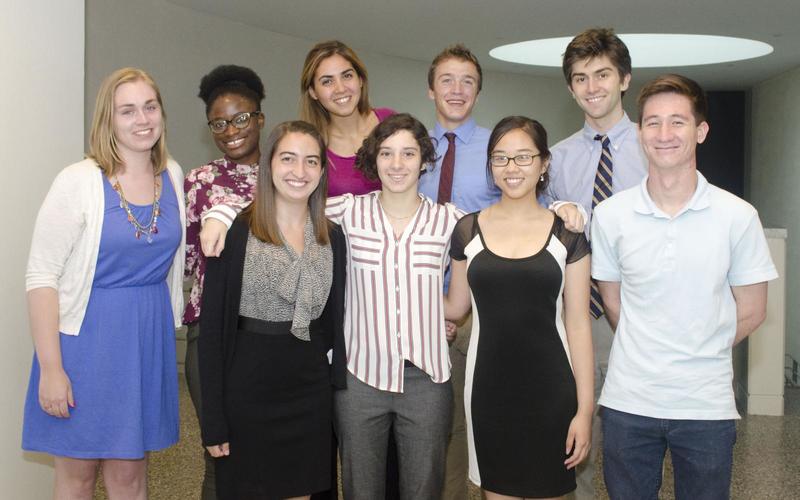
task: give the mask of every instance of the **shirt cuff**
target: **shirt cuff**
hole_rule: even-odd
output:
[[[557,212],[559,208],[567,204],[574,204],[583,218],[584,225],[587,225],[588,221],[588,215],[584,207],[580,203],[569,201],[556,200],[549,205],[548,209],[554,212]]]
[[[221,204],[210,208],[201,218],[202,224],[205,224],[206,220],[213,219],[220,221],[228,228],[230,228],[234,220],[238,214],[238,211],[234,208],[227,205]]]

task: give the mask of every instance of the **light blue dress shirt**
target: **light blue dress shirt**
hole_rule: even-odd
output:
[[[583,128],[551,148],[552,159],[549,172],[550,180],[548,188],[540,195],[540,201],[544,207],[557,200],[566,200],[573,201],[582,205],[591,218],[591,204],[595,177],[602,150],[602,142],[593,138],[599,133],[586,123]],[[607,132],[610,141],[613,166],[612,183],[612,192],[616,193],[638,185],[647,174],[647,163],[638,140],[637,127],[625,113],[621,120]],[[586,228],[588,234],[591,221],[587,221]]]
[[[477,126],[472,117],[463,124],[452,131],[455,135],[455,158],[451,202],[466,213],[478,212],[499,201],[501,193],[487,174],[487,149],[491,130]],[[435,141],[437,159],[435,167],[429,166],[427,170],[420,178],[418,191],[435,201],[437,200],[442,161],[448,147],[448,141],[444,133],[451,132],[437,123],[430,135]],[[444,290],[446,294],[449,287],[450,275],[449,267],[445,277]]]
[[[452,132],[456,134],[455,145],[455,159],[451,202],[464,212],[469,213],[481,210],[500,200],[501,193],[487,174],[487,150],[490,130],[477,126],[475,120],[471,118]],[[435,140],[437,160],[434,168],[430,167],[420,178],[419,191],[433,200],[437,200],[442,161],[448,147],[448,141],[444,134],[450,132],[437,123],[430,135]]]

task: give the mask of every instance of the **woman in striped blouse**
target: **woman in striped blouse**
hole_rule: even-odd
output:
[[[458,218],[462,215],[453,204],[439,205],[417,192],[419,177],[427,165],[435,161],[434,147],[424,126],[408,114],[390,116],[374,129],[358,152],[356,167],[368,178],[381,180],[382,190],[359,196],[345,195],[329,199],[326,214],[341,226],[348,240],[348,264],[344,337],[347,356],[347,390],[335,393],[334,420],[340,445],[344,494],[347,499],[374,499],[383,497],[387,437],[392,428],[398,449],[401,498],[438,499],[442,488],[446,446],[450,420],[452,393],[449,382],[450,369],[442,303],[442,289],[450,236]]]

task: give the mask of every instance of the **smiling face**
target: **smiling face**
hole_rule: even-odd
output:
[[[525,166],[519,166],[515,160],[510,160],[506,166],[492,166],[492,176],[495,184],[501,191],[504,197],[515,199],[534,195],[540,176],[545,173],[549,165],[549,160],[543,160],[541,154],[530,135],[521,129],[517,128],[509,131],[500,138],[491,152],[490,157],[504,157],[508,158],[520,156],[533,156],[532,164]]]
[[[477,69],[472,62],[455,58],[451,58],[443,61],[436,66],[432,87],[428,91],[429,98],[433,100],[435,104],[437,120],[446,130],[453,130],[469,119],[478,98],[479,76]]]
[[[321,165],[321,153],[318,141],[310,135],[300,132],[289,132],[276,146],[271,161],[272,181],[275,188],[276,199],[294,203],[298,202],[307,203],[309,198],[319,184],[323,171]]]
[[[416,193],[420,174],[422,168],[421,149],[415,137],[409,130],[401,129],[383,141],[379,146],[376,161],[378,176],[382,183],[383,192],[396,193],[407,193],[410,189]]]
[[[660,93],[649,97],[642,108],[642,118],[640,132],[640,140],[651,169],[668,170],[696,167],[696,146],[705,141],[709,128],[706,121],[697,122],[694,116],[691,102],[688,97],[674,93]]]
[[[163,128],[163,118],[162,109],[159,104],[156,92],[149,84],[141,80],[120,84],[114,93],[113,124],[113,131],[117,146],[117,150],[124,160],[126,156],[150,152],[153,147],[161,136]]]
[[[351,116],[357,109],[360,98],[362,83],[361,79],[351,63],[341,55],[335,54],[320,62],[314,76],[313,84],[308,90],[310,96],[317,101],[332,115],[343,117]]]
[[[264,124],[264,117],[262,113],[257,116],[251,116],[249,125],[243,129],[239,129],[230,123],[222,133],[212,133],[215,144],[230,160],[240,164],[253,164],[258,162],[260,153],[259,146],[260,134]],[[220,119],[230,121],[240,113],[257,111],[257,104],[250,99],[238,94],[229,93],[218,96],[213,102],[209,110],[207,117],[209,121]]]
[[[579,106],[584,111],[586,120],[597,132],[606,132],[623,117],[622,98],[622,92],[628,89],[630,78],[630,73],[621,78],[618,70],[607,55],[580,60],[572,65],[572,74],[569,89]]]

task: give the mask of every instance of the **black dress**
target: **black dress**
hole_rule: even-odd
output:
[[[343,385],[344,369],[342,318],[345,251],[343,235],[337,225],[331,232],[331,245],[333,252],[333,280],[323,314],[310,325],[310,341],[302,341],[290,333],[291,321],[265,321],[239,316],[243,272],[249,231],[246,219],[240,216],[234,223],[226,239],[226,249],[220,258],[209,259],[205,277],[199,344],[201,386],[203,399],[201,425],[204,446],[230,442],[230,456],[215,459],[218,498],[240,500],[285,498],[328,490],[335,481],[332,471],[332,388]],[[327,351],[334,347],[334,367],[328,364]]]
[[[556,217],[544,247],[532,256],[516,259],[500,257],[487,249],[478,224],[478,213],[466,215],[459,221],[452,236],[451,255],[454,260],[468,259],[467,276],[474,305],[472,334],[468,353],[464,396],[468,431],[471,481],[487,490],[505,495],[527,497],[551,497],[564,495],[576,488],[574,469],[568,471],[564,465],[566,437],[569,425],[577,410],[577,395],[562,316],[565,266],[589,254],[590,248],[584,235],[571,233],[563,228],[563,222]]]

